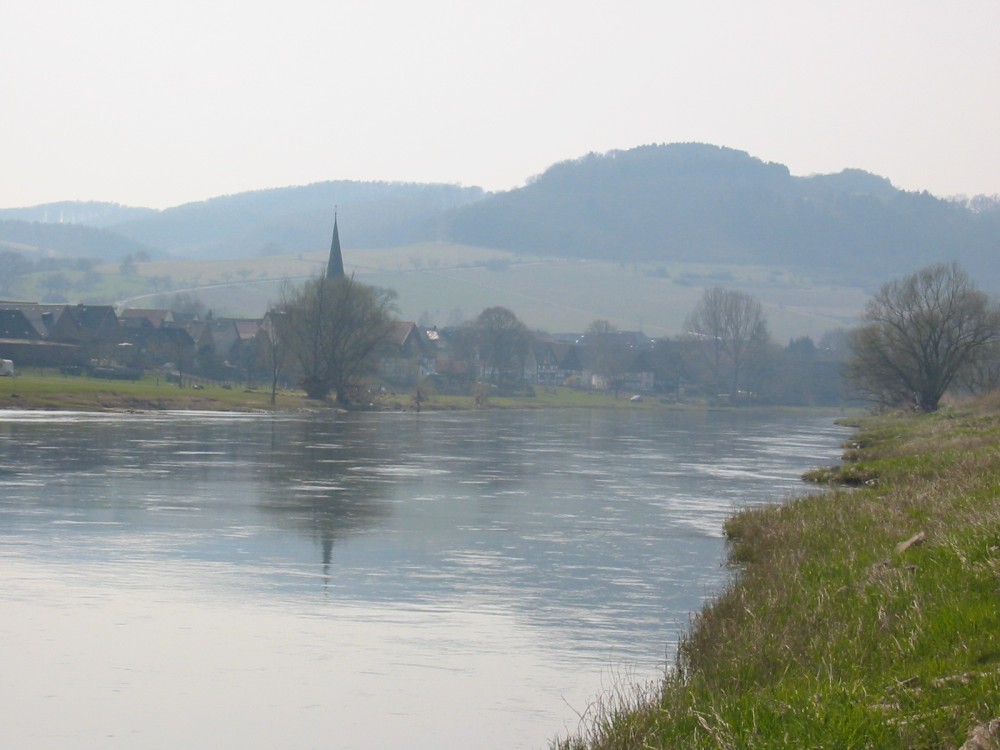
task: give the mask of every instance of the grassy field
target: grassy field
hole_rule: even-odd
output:
[[[429,243],[390,249],[344,250],[346,269],[362,281],[397,290],[400,317],[442,326],[463,323],[491,305],[510,307],[529,327],[551,332],[582,331],[595,319],[607,319],[623,330],[643,330],[655,337],[682,333],[683,321],[707,286],[718,285],[745,290],[762,300],[775,338],[784,345],[793,336],[811,335],[815,340],[832,328],[853,324],[868,294],[863,281],[853,285],[831,283],[785,269],[750,266],[709,266],[687,263],[630,264],[530,257],[502,251],[443,243]],[[70,301],[148,307],[167,307],[179,291],[195,296],[218,315],[258,317],[279,300],[283,282],[299,282],[326,267],[326,249],[312,253],[266,256],[235,260],[138,262],[134,274],[123,275],[117,263],[98,266],[90,273],[67,271],[61,274],[72,287],[65,295]],[[18,299],[41,300],[47,297],[50,274],[36,273],[11,293]]]
[[[818,473],[821,477],[839,476],[853,485],[778,506],[744,511],[727,523],[731,561],[738,572],[733,584],[695,618],[679,646],[677,662],[661,685],[623,690],[594,706],[580,735],[558,743],[559,748],[958,748],[976,731],[984,748],[1000,747],[1000,729],[988,723],[1000,717],[1000,395],[930,415],[901,415],[864,419],[846,454],[844,470]]]

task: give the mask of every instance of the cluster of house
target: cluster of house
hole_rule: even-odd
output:
[[[47,304],[16,302],[0,302],[0,357],[11,359],[20,367],[58,367],[68,371],[79,369],[109,376],[124,376],[169,363],[178,368],[196,368],[203,371],[206,377],[216,377],[220,368],[235,368],[245,364],[251,352],[256,355],[256,338],[261,328],[261,320],[223,318],[202,320],[193,315],[184,315],[165,310],[127,309],[119,313],[111,305]]]
[[[254,319],[215,317],[200,318],[163,309],[116,309],[112,306],[0,302],[0,359],[10,360],[18,367],[57,367],[67,372],[82,372],[105,377],[137,377],[146,369],[165,368],[170,372],[232,382],[269,381],[267,354],[269,318]],[[640,392],[663,390],[673,379],[674,353],[665,348],[670,342],[654,341],[638,333],[616,333],[613,350],[617,353],[612,364],[583,335],[535,336],[518,369],[523,368],[523,383],[539,385],[575,384],[595,388],[618,388]],[[381,358],[379,376],[386,385],[409,388],[429,379],[441,390],[462,390],[485,374],[474,349],[459,345],[459,331],[422,327],[412,322],[396,321],[390,343]]]
[[[653,340],[641,332],[602,333],[598,339],[584,334],[538,334],[532,337],[521,361],[517,363],[517,381],[530,385],[572,385],[590,389],[677,393],[684,365],[676,342],[664,339]],[[490,380],[487,363],[480,359],[478,350],[462,340],[462,329],[423,328],[411,322],[396,322],[391,346],[381,365],[381,379],[393,384],[412,385],[428,379],[441,391],[462,391],[478,379]]]

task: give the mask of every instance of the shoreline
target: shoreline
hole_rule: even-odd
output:
[[[1000,609],[996,606],[1000,572],[1000,393],[927,414],[896,414],[861,418],[845,448],[841,470],[815,470],[829,483],[829,490],[775,505],[740,511],[726,522],[728,563],[735,571],[732,583],[696,613],[678,645],[676,662],[658,685],[645,692],[621,692],[591,709],[578,734],[553,742],[558,750],[629,750],[649,747],[748,748],[802,747],[981,748],[1000,746]]]
[[[403,412],[476,411],[522,409],[609,409],[627,411],[652,411],[730,410],[743,412],[757,409],[823,412],[842,416],[857,410],[844,406],[791,406],[748,404],[733,406],[714,405],[703,401],[665,402],[654,396],[646,396],[638,401],[631,401],[629,395],[561,387],[537,388],[535,396],[492,396],[477,400],[473,395],[461,396],[423,393],[418,409],[413,392],[373,393],[371,402],[347,408],[332,401],[309,400],[299,391],[277,391],[275,404],[270,404],[270,388],[210,384],[181,388],[156,379],[117,381],[78,376],[27,373],[13,378],[0,378],[0,410],[53,410],[101,412],[180,411],[190,410],[277,413],[337,413],[374,411]]]

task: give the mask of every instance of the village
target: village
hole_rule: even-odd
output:
[[[54,304],[0,301],[0,357],[11,375],[19,368],[57,368],[62,374],[135,381],[152,372],[180,386],[198,386],[209,382],[252,387],[261,382],[292,389],[299,385],[303,374],[280,337],[282,309],[271,309],[262,318],[232,318],[204,312],[88,304]],[[504,331],[477,331],[475,323],[440,329],[394,318],[378,352],[369,387],[396,389],[427,389],[450,394],[471,394],[479,382],[505,393],[529,394],[535,386],[566,386],[631,394],[635,399],[654,392],[672,400],[680,396],[684,365],[680,342],[665,339],[655,340],[639,332],[620,332],[605,324],[588,332],[556,335],[529,332],[507,308],[493,308],[504,322],[513,324],[517,340],[500,347],[506,352],[502,362],[496,361],[497,342],[485,343],[484,338],[504,337]],[[346,279],[336,214],[325,280]]]
[[[111,305],[51,304],[0,301],[0,359],[9,360],[18,371],[28,368],[53,368],[67,374],[113,379],[138,379],[150,372],[190,385],[206,381],[251,385],[269,380],[274,329],[271,312],[259,319],[205,316],[162,309],[129,308],[118,311]],[[604,390],[615,388],[636,393],[675,392],[678,384],[674,342],[653,340],[636,331],[602,335],[600,344],[582,334],[533,337],[521,364],[521,386],[568,385]],[[426,382],[442,392],[465,392],[486,375],[487,365],[478,359],[476,348],[464,346],[460,329],[425,328],[410,321],[394,321],[389,342],[380,355],[376,382],[390,388],[414,388]],[[285,386],[294,387],[295,369],[291,363],[282,378]],[[616,354],[612,365],[607,354],[612,348]]]
[[[397,319],[387,312],[370,362],[356,372],[365,378],[351,378],[351,388],[459,395],[534,395],[535,387],[566,387],[605,392],[638,400],[651,395],[665,402],[697,399],[713,403],[834,405],[842,401],[839,354],[829,345],[818,347],[807,336],[781,348],[771,342],[759,304],[750,296],[715,288],[706,291],[703,304],[719,310],[727,299],[738,300],[757,315],[759,331],[752,336],[735,335],[695,324],[702,332],[671,338],[653,338],[640,331],[620,331],[605,320],[595,320],[585,332],[552,334],[530,330],[507,308],[493,306],[465,324],[440,328]],[[252,388],[266,383],[271,388],[300,389],[312,377],[288,327],[288,302],[256,318],[221,316],[203,307],[139,308],[112,305],[0,301],[0,373],[11,375],[24,368],[56,368],[61,374],[134,381],[150,374],[182,387],[215,384]],[[314,282],[360,288],[345,271],[336,212],[325,276]],[[306,360],[319,356],[315,341],[305,351]],[[325,392],[318,396],[305,387],[309,398],[326,398]],[[319,324],[314,320],[297,324],[308,328]],[[350,326],[372,325],[355,320]]]

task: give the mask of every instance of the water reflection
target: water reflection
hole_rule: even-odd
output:
[[[247,415],[0,415],[0,548],[5,598],[24,611],[25,625],[14,618],[0,641],[31,643],[33,608],[51,600],[74,616],[114,622],[118,612],[153,608],[167,621],[203,622],[211,637],[196,638],[191,653],[176,655],[182,677],[197,672],[204,650],[218,649],[215,620],[282,634],[255,644],[266,653],[296,654],[264,668],[268,678],[313,683],[315,661],[331,659],[329,637],[342,645],[335,662],[349,666],[337,679],[357,691],[398,689],[407,693],[438,690],[440,721],[454,722],[454,707],[474,691],[460,674],[496,690],[481,697],[491,717],[499,715],[496,746],[541,746],[572,712],[562,700],[571,694],[576,708],[599,687],[599,671],[622,660],[653,674],[690,613],[723,581],[721,523],[737,507],[801,492],[800,471],[835,459],[844,432],[828,418],[737,413],[588,412],[357,414],[322,417]],[[407,727],[437,720],[407,713],[430,710],[419,701],[399,719]],[[423,738],[411,735],[411,747],[440,746],[441,726]],[[172,638],[159,624],[147,623],[150,641]],[[69,666],[50,665],[61,678],[81,679]],[[307,714],[299,715],[306,735],[316,726]],[[79,647],[99,651],[112,647],[86,640]],[[484,722],[483,714],[468,714],[462,722]],[[384,711],[384,701],[374,701],[368,711]],[[323,692],[320,705],[337,699]]]
[[[321,550],[324,580],[328,581],[334,545],[346,537],[383,524],[391,509],[383,500],[383,488],[379,483],[368,481],[356,471],[359,467],[379,464],[382,450],[377,439],[378,421],[348,417],[331,420],[272,420],[269,425],[270,438],[266,460],[254,462],[253,467],[262,490],[256,505],[276,526],[296,532],[315,542]]]
[[[49,535],[85,557],[109,553],[120,559],[140,554],[247,565],[263,560],[255,569],[269,595],[302,596],[310,579],[334,586],[343,597],[396,602],[474,601],[476,606],[518,609],[535,624],[559,626],[584,616],[593,626],[576,630],[569,637],[644,641],[646,624],[661,620],[662,611],[690,611],[719,577],[717,564],[722,521],[739,504],[773,499],[800,489],[797,473],[827,456],[839,430],[828,423],[798,425],[792,418],[735,413],[619,414],[595,411],[361,415],[315,418],[228,415],[31,418],[3,423],[3,463],[10,473],[1,480],[6,531],[33,540]],[[621,602],[631,602],[628,620],[618,617]],[[312,560],[323,569],[304,576]]]

